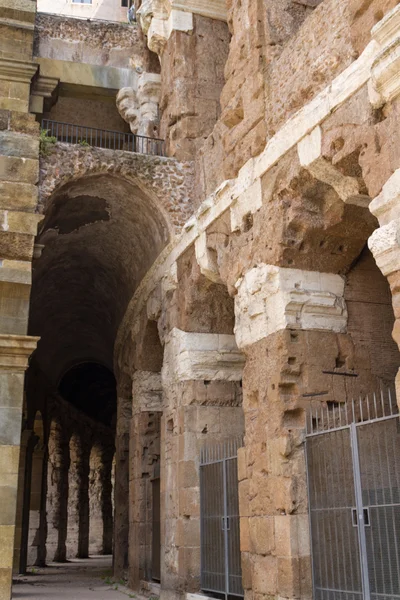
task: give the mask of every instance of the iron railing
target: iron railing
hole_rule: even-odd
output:
[[[54,137],[60,142],[72,144],[78,144],[113,150],[118,150],[158,156],[165,156],[165,144],[164,140],[156,138],[151,138],[134,134],[109,130],[105,130],[89,127],[43,119],[42,122],[42,129],[46,131],[48,135]]]

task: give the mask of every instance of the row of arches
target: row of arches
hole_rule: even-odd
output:
[[[92,424],[90,435],[85,437],[81,432],[74,432],[69,436],[61,418],[53,418],[46,433],[41,412],[37,411],[31,431],[27,430],[24,452],[24,478],[21,527],[20,572],[25,572],[27,566],[43,566],[50,562],[64,562],[71,558],[86,558],[91,555],[112,554],[113,538],[113,495],[115,475],[115,463],[113,439],[100,432],[99,437],[95,435],[96,424]],[[81,417],[76,410],[76,418]]]

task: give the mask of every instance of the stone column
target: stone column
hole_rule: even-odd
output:
[[[130,379],[126,389],[118,390],[117,419],[116,446],[115,482],[114,501],[115,505],[114,536],[114,573],[115,577],[120,578],[125,576],[129,565],[128,557],[129,553],[129,503],[127,500],[129,497],[129,434],[130,422],[132,414],[131,384]]]
[[[66,544],[68,521],[68,482],[69,460],[68,446],[64,437],[61,423],[53,424],[54,429],[50,433],[48,453],[49,453],[47,479],[48,479],[47,492],[47,517],[48,525],[46,545],[48,561],[62,562],[66,562]]]
[[[102,458],[101,483],[102,492],[101,499],[103,526],[103,541],[102,554],[112,554],[113,550],[113,527],[114,521],[113,517],[112,488],[112,467],[114,452],[114,448],[108,447],[103,449]]]
[[[41,485],[42,489],[41,496],[40,517],[38,537],[37,559],[35,565],[43,568],[46,564],[46,550],[47,528],[47,496],[48,456],[48,449],[46,446],[44,455],[43,464],[42,480]]]
[[[88,446],[83,446],[81,458],[79,465],[79,475],[80,483],[78,495],[79,513],[79,525],[78,548],[77,558],[88,558],[89,554],[89,470],[89,458],[90,452]]]
[[[129,505],[130,540],[129,551],[129,584],[132,589],[139,590],[142,581],[151,580],[153,576],[152,569],[152,520],[151,515],[152,511],[151,480],[154,475],[154,471],[160,460],[160,424],[162,405],[162,389],[160,373],[145,371],[138,371],[133,375],[132,392],[132,415],[130,427],[130,438]]]
[[[103,504],[102,473],[103,469],[102,458],[102,448],[97,445],[92,447],[90,458],[89,487],[89,511],[90,515],[89,536],[89,554],[93,555],[101,554],[103,550]]]
[[[24,372],[28,363],[28,358],[36,347],[37,339],[24,336],[0,334],[0,504],[3,508],[0,512],[0,600],[8,600],[11,596],[11,590],[16,512],[20,444],[24,378]]]
[[[14,572],[18,572],[20,569],[21,556],[24,504],[24,498],[25,476],[28,448],[32,434],[32,430],[24,429],[21,436],[20,453],[19,461],[18,482],[17,504],[16,517],[15,541],[14,550],[14,561],[13,568]]]
[[[39,168],[39,155],[38,126],[34,117],[28,114],[31,79],[37,70],[37,65],[32,62],[33,39],[36,1],[22,0],[16,5],[8,0],[0,0],[0,17],[2,24],[2,32],[0,38],[0,218],[1,226],[0,243],[2,260],[0,270],[0,378],[0,504],[2,508],[0,518],[0,600],[9,600],[11,593],[11,584],[14,538],[23,392],[23,380],[28,358],[35,348],[37,339],[26,337],[31,279],[31,260],[39,216],[35,214]]]
[[[70,463],[68,493],[68,523],[67,546],[67,558],[88,558],[88,528],[89,524],[88,513],[88,473],[89,467],[88,452],[82,439],[80,434],[74,434],[70,441]]]
[[[283,268],[262,264],[249,271],[236,284],[238,292],[235,298],[235,334],[238,345],[247,356],[243,376],[243,405],[245,417],[245,446],[238,452],[239,490],[243,582],[246,598],[261,597],[312,598],[308,508],[304,448],[304,412],[308,396],[341,402],[345,400],[344,387],[337,389],[332,377],[323,372],[331,371],[347,324],[347,312],[344,300],[344,279],[337,275]]]
[[[214,445],[226,439],[236,438],[243,435],[244,428],[240,382],[242,377],[244,357],[237,347],[233,335],[188,333],[173,328],[166,340],[162,373],[164,409],[162,423],[161,446],[161,519],[163,524],[161,589],[162,598],[175,598],[200,589],[200,487],[199,474],[200,450],[205,445]]]
[[[36,445],[33,451],[32,460],[32,465],[31,486],[30,495],[29,518],[28,544],[27,561],[27,565],[36,565],[38,553],[38,548],[40,540],[40,519],[42,499],[42,479],[45,454],[45,450],[43,444],[43,440],[37,440],[37,437],[35,436]]]

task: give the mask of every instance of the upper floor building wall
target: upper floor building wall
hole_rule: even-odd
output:
[[[46,12],[54,14],[90,19],[99,19],[120,22],[127,22],[127,11],[130,0],[38,0],[37,7],[39,12]]]

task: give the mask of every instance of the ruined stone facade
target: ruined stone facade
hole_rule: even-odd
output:
[[[0,600],[10,600],[12,568],[113,551],[115,577],[126,577],[131,589],[173,600],[201,592],[200,463],[203,450],[240,439],[236,485],[239,501],[241,579],[246,600],[304,599],[313,597],[305,445],[306,411],[323,406],[328,415],[345,402],[387,387],[399,389],[400,76],[400,7],[396,0],[137,0],[137,26],[83,22],[59,16],[37,15],[34,0],[0,0],[0,329],[0,505],[7,507],[0,515]],[[42,118],[56,140],[39,131]]]

